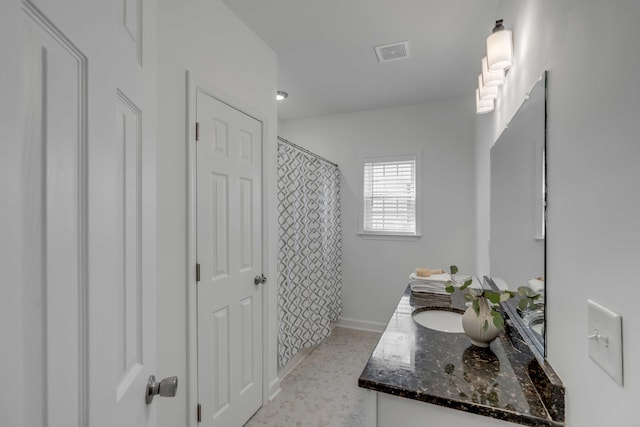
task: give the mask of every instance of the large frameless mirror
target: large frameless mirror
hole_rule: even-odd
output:
[[[490,244],[490,276],[497,287],[515,290],[520,286],[528,286],[541,295],[535,308],[524,311],[517,308],[517,298],[506,302],[517,316],[527,334],[541,354],[545,355],[546,324],[545,319],[545,283],[546,195],[547,191],[546,172],[546,86],[547,74],[546,71],[533,88],[509,124],[491,149]]]

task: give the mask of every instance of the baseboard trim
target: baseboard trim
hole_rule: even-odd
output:
[[[304,348],[300,349],[287,363],[283,368],[278,371],[278,377],[281,382],[284,378],[294,370],[307,356],[310,353],[318,346]],[[335,327],[340,326],[339,320],[330,323],[330,328],[332,332]],[[354,329],[360,329],[355,327],[343,326],[344,327]]]
[[[280,391],[280,383],[314,350],[316,346],[300,349],[297,354],[291,358],[283,368],[278,371],[278,377],[270,387],[271,393],[270,401],[273,400]],[[337,321],[331,323],[331,327],[332,331],[336,327],[341,327],[351,329],[374,332],[382,333],[386,326],[384,323],[360,320],[340,317]]]
[[[383,333],[386,326],[384,323],[361,320],[348,318],[340,317],[336,324],[337,327],[341,327],[346,328],[367,331]]]
[[[268,400],[262,404],[265,404],[273,400],[281,391],[280,383],[280,379],[281,378],[277,377],[273,380],[272,380],[268,387],[267,396],[268,394]]]
[[[304,348],[298,351],[295,356],[292,357],[282,369],[278,372],[278,376],[281,381],[294,370],[315,347],[315,346],[307,348]]]

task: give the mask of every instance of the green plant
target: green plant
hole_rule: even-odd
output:
[[[520,286],[517,291],[506,290],[496,291],[485,289],[471,288],[472,279],[470,278],[464,281],[456,280],[455,276],[458,272],[458,267],[453,264],[450,268],[450,273],[451,279],[445,283],[447,292],[451,294],[457,290],[466,291],[464,297],[466,301],[471,302],[473,309],[478,317],[480,312],[480,305],[479,300],[484,298],[489,304],[494,325],[498,329],[504,328],[504,319],[499,311],[495,310],[495,305],[517,296],[522,297],[518,303],[518,308],[523,311],[536,308],[536,301],[539,299],[540,295],[527,286]],[[485,319],[484,330],[488,329],[488,321]]]

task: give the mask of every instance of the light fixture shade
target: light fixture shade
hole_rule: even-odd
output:
[[[494,71],[488,71],[487,57],[486,56],[482,58],[482,79],[484,87],[490,87],[499,86],[503,84],[505,79],[505,74],[504,70]]]
[[[482,100],[489,100],[496,99],[498,95],[498,89],[496,86],[488,87],[483,85],[482,75],[478,75],[478,86],[479,98]]]
[[[488,70],[491,71],[506,70],[512,66],[513,54],[512,32],[509,30],[505,30],[502,24],[502,20],[498,20],[494,32],[486,39],[487,50]]]
[[[479,94],[479,89],[476,89],[476,113],[479,114],[483,114],[491,112],[494,110],[494,101],[493,99],[485,100],[480,99]]]

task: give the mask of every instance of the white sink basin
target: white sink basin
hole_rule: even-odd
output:
[[[544,319],[544,315],[542,314],[538,314],[533,316],[529,319],[527,323],[530,329],[537,333],[541,336],[544,336],[544,326],[545,324]]]
[[[414,321],[421,325],[430,329],[451,333],[463,333],[462,322],[461,323],[462,315],[461,313],[443,310],[434,309],[430,310],[425,310],[413,313],[413,317]]]

